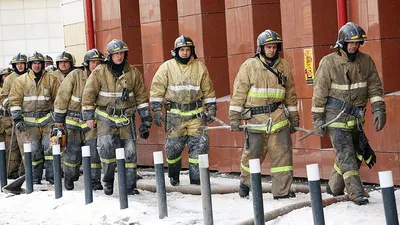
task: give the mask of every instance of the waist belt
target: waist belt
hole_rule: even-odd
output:
[[[45,116],[49,113],[51,112],[49,111],[41,111],[37,112],[24,112],[23,115],[24,117],[28,117],[41,118]]]
[[[346,102],[332,97],[328,97],[327,102],[327,106],[330,106],[340,110],[343,110],[344,108],[344,113],[355,116],[355,117],[360,118],[364,117],[365,115],[364,111],[364,107],[358,107]]]
[[[2,109],[0,109],[0,116],[11,116],[8,110]]]
[[[281,102],[277,102],[277,103],[270,104],[262,106],[257,107],[253,107],[249,108],[251,112],[252,115],[263,114],[274,112],[277,108],[278,110],[279,105],[281,105]]]
[[[119,116],[123,115],[126,109],[118,109],[114,107],[108,106],[98,106],[98,109],[105,111],[108,115],[112,116],[117,115],[115,116]]]
[[[172,109],[178,109],[182,111],[189,111],[197,109],[202,107],[202,101],[198,100],[200,101],[193,102],[188,104],[181,104],[173,102],[168,102],[166,108],[168,108],[168,107]]]
[[[67,112],[67,116],[71,117],[78,118],[82,119],[82,115],[81,112],[77,111],[68,110]]]

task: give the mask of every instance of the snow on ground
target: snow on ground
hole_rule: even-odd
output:
[[[188,225],[203,224],[202,203],[201,196],[189,195],[178,193],[167,193],[168,217],[161,220],[158,217],[157,194],[142,190],[140,195],[129,196],[129,209],[120,210],[117,183],[112,196],[105,196],[102,191],[94,191],[93,204],[85,205],[82,176],[74,191],[63,191],[63,197],[56,200],[54,196],[54,187],[47,185],[34,186],[34,193],[14,196],[0,192],[0,225],[103,225],[123,225],[127,224],[144,225]],[[350,202],[341,202],[329,206],[324,209],[326,225],[372,225],[385,224],[385,219],[381,192],[377,191],[371,192],[370,204],[365,206],[358,206]],[[251,199],[241,199],[236,192],[231,194],[217,195],[212,196],[214,224],[219,225],[228,225],[235,224],[253,217],[253,207]],[[295,211],[266,223],[268,225],[286,225],[290,224],[303,225],[313,224],[312,211],[309,206]],[[263,194],[265,212],[273,210],[290,204],[310,200],[309,194],[297,193],[296,199],[273,200],[270,192]],[[238,185],[239,181],[235,179],[220,177],[211,177],[211,184]],[[181,185],[189,185],[188,174],[181,174]],[[400,204],[400,191],[395,191],[397,204]],[[323,194],[324,199],[332,196]],[[145,179],[155,179],[151,175]],[[168,186],[170,180],[166,179],[166,183]],[[47,188],[49,191],[39,191]]]

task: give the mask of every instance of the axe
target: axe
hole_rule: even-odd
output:
[[[248,128],[253,128],[266,127],[266,131],[268,134],[271,130],[272,124],[272,118],[269,118],[266,124],[251,124],[241,125],[238,127],[243,129]],[[203,131],[210,130],[229,129],[232,127],[223,121],[213,116],[211,116],[212,119],[220,123],[223,126],[213,126],[215,127],[202,126]]]

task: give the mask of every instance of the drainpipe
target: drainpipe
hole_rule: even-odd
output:
[[[339,29],[344,25],[347,23],[347,0],[337,0],[337,9],[338,23],[338,27]]]
[[[92,0],[85,0],[85,8],[86,12],[85,14],[86,20],[87,36],[87,46],[88,50],[95,48],[94,32],[93,17],[92,4]]]

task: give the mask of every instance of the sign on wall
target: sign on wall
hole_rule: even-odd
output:
[[[305,48],[307,49],[303,49],[304,61],[304,70],[306,82],[307,85],[312,85],[314,80],[314,66],[313,49],[311,48]]]

